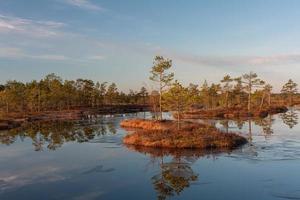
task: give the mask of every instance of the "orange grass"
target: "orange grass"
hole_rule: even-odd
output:
[[[182,123],[179,131],[177,128],[177,123],[172,121],[159,121],[143,120],[136,119],[132,120],[127,120],[122,122],[120,126],[134,128],[139,128],[133,133],[128,135],[123,138],[123,142],[128,145],[138,145],[148,147],[176,148],[199,148],[203,149],[214,148],[223,148],[232,149],[241,145],[247,143],[247,140],[243,137],[233,133],[224,133],[220,131],[214,127],[206,125],[188,122]]]

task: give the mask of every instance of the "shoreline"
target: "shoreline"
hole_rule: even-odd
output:
[[[224,108],[209,110],[193,110],[185,112],[179,116],[181,117],[179,118],[186,119],[234,119],[265,118],[269,115],[284,113],[288,111],[288,107],[284,106],[272,106],[272,107],[265,109],[260,109],[262,110],[257,109],[253,111],[249,112],[247,110],[243,110],[240,108],[232,108],[224,109]],[[177,116],[177,114],[174,114],[175,119]]]
[[[8,116],[0,118],[0,130],[8,130],[19,127],[28,122],[53,121],[69,121],[87,119],[91,118],[89,116],[102,115],[117,114],[128,113],[145,112],[150,111],[149,106],[145,105],[117,105],[113,106],[107,106],[99,108],[79,108],[70,110],[52,111],[46,111],[31,113],[25,113],[27,114],[19,113],[10,113]]]

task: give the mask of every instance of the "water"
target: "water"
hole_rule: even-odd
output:
[[[263,120],[239,122],[229,121],[207,121],[228,132],[239,132],[249,138],[250,143],[232,152],[195,151],[185,150],[176,151],[156,149],[127,147],[122,144],[122,138],[127,132],[119,127],[119,122],[125,118],[144,117],[144,113],[125,115],[105,116],[91,121],[32,124],[26,128],[7,132],[0,132],[0,200],[13,199],[72,199],[76,200],[87,199],[146,199],[244,199],[300,199],[300,127],[298,123],[299,111],[290,111],[286,114],[273,116]]]

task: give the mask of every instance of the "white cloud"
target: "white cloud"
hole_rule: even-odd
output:
[[[52,37],[61,35],[63,33],[59,30],[66,24],[60,22],[48,21],[39,21],[22,18],[3,15],[0,15],[0,33],[8,33],[21,34],[33,37]]]
[[[40,60],[59,61],[64,61],[83,62],[91,62],[104,60],[106,57],[102,55],[90,55],[92,56],[86,55],[81,56],[83,57],[78,57],[55,54],[43,54],[29,53],[24,50],[20,48],[12,47],[1,47],[0,45],[0,58],[13,59],[35,59]]]
[[[95,55],[93,56],[89,56],[88,59],[91,60],[101,60],[105,59],[105,56],[101,55]]]
[[[14,30],[15,28],[15,26],[11,24],[9,24],[9,23],[4,21],[0,21],[0,31],[10,30]]]
[[[22,49],[13,47],[0,47],[0,58],[17,59],[35,59],[48,60],[57,61],[68,60],[69,58],[63,55],[47,54],[30,54],[26,52]]]
[[[42,183],[46,183],[60,181],[67,179],[64,176],[60,175],[60,171],[61,173],[62,169],[56,166],[52,166],[48,165],[34,166],[32,166],[29,168],[18,170],[18,172],[14,171],[14,175],[9,171],[2,171],[0,174],[0,183],[1,185],[0,192],[12,190],[27,186],[33,184]]]
[[[143,49],[155,55],[163,55],[171,59],[196,65],[203,66],[209,66],[226,68],[227,67],[242,67],[249,66],[247,67],[260,66],[270,66],[288,64],[298,64],[300,61],[300,53],[290,53],[273,55],[265,56],[234,56],[236,55],[228,56],[223,56],[213,55],[209,56],[201,55],[195,55],[178,52],[176,52],[158,47],[152,46],[148,47],[146,45]]]
[[[252,57],[249,61],[251,64],[256,65],[263,65],[278,64],[295,63],[299,63],[300,61],[300,54],[283,54],[281,55],[268,56],[262,57],[260,56],[256,57]]]
[[[32,55],[27,57],[29,58],[33,58],[46,60],[50,60],[59,61],[68,60],[69,58],[63,55],[43,54],[45,55]]]
[[[105,9],[100,6],[96,5],[92,3],[88,0],[65,0],[65,2],[73,6],[75,6],[79,8],[90,10],[99,11],[104,11]]]
[[[24,57],[24,53],[21,49],[12,47],[0,47],[0,58],[19,58]]]

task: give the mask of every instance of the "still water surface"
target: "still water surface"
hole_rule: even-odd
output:
[[[113,200],[118,199],[186,199],[235,199],[239,200],[254,199],[300,199],[300,126],[298,122],[299,111],[291,110],[284,114],[272,116],[263,120],[245,121],[207,121],[228,132],[239,132],[247,137],[251,142],[239,149],[225,153],[193,151],[189,150],[173,151],[156,149],[127,147],[122,144],[122,137],[127,133],[119,125],[120,121],[126,118],[144,117],[144,113],[126,115],[104,116],[95,120],[76,122],[38,123],[30,125],[23,130],[19,129],[0,133],[0,200],[27,199],[33,200],[48,199],[72,199],[76,200],[95,199]]]

